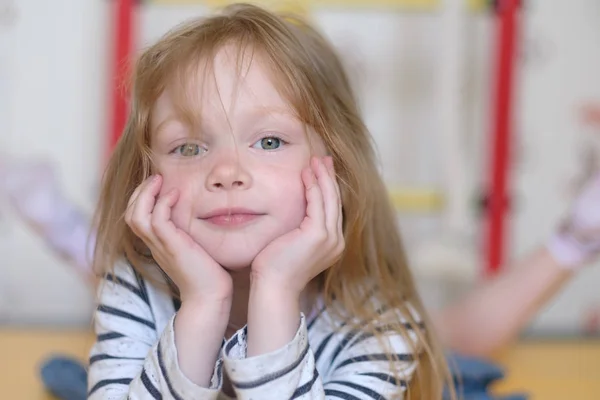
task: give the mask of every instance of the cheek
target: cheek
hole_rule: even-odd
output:
[[[168,193],[173,189],[177,189],[181,192],[182,189],[185,189],[186,185],[184,174],[177,173],[175,172],[168,171],[160,173],[162,174],[163,181],[159,195],[160,196],[164,195]]]
[[[163,166],[159,172],[163,178],[163,183],[160,191],[160,195],[166,194],[173,189],[177,189],[180,193],[180,199],[189,196],[191,191],[195,190],[199,191],[198,183],[202,181],[198,169],[190,166],[174,166]]]
[[[199,169],[198,164],[187,161],[177,161],[172,155],[158,155],[155,159],[155,165],[156,173],[161,175],[163,179],[163,183],[161,189],[161,194],[164,194],[174,188],[182,190],[195,175],[198,175]]]
[[[306,200],[304,184],[301,179],[300,172],[290,172],[276,181],[281,183],[275,188],[277,194],[276,201],[283,213],[282,217],[286,220],[287,224],[289,224],[297,226],[305,216],[306,212]]]

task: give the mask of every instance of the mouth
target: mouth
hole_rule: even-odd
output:
[[[223,209],[218,209],[210,212],[201,217],[200,219],[214,225],[225,227],[239,227],[250,223],[265,215],[266,214],[247,209],[239,208],[225,208]]]

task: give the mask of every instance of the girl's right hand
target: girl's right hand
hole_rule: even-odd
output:
[[[138,186],[130,198],[125,215],[125,221],[135,234],[144,242],[151,252],[154,259],[179,289],[182,302],[190,300],[202,303],[231,301],[233,289],[231,277],[224,269],[205,252],[203,248],[181,229],[175,226],[171,218],[171,210],[178,200],[179,192],[175,189],[157,198],[162,184],[162,177],[157,174],[147,179]]]

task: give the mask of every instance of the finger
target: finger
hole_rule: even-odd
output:
[[[150,223],[151,221],[151,217],[156,201],[156,197],[160,191],[162,182],[159,176],[157,176],[141,189],[139,194],[135,202],[132,206],[131,223],[132,229],[136,229],[146,235],[150,235],[151,227]]]
[[[336,190],[337,196],[336,202],[338,209],[338,218],[336,224],[339,234],[341,235],[343,231],[343,205],[342,201],[341,192],[337,178],[337,174],[336,174],[332,157],[328,156],[326,159],[326,164],[331,175]]]
[[[140,184],[136,188],[130,197],[128,203],[126,210],[125,217],[126,222],[130,222],[132,217],[134,206],[135,205],[140,193],[150,184],[155,180],[161,178],[157,178],[158,175],[154,175],[147,178]]]
[[[142,184],[138,185],[131,196],[130,196],[127,207],[125,213],[125,220],[128,225],[132,222],[131,221],[133,210],[133,206],[135,203],[139,195],[140,191],[143,186],[143,182]]]
[[[324,158],[324,163],[327,168],[327,170],[331,177],[335,185],[336,190],[339,198],[341,199],[339,186],[337,180],[337,175],[335,171],[333,160],[332,156],[328,156]]]
[[[136,188],[130,197],[129,201],[128,202],[128,207],[132,206],[133,204],[137,199],[141,191],[146,187],[154,182],[155,180],[160,179],[160,175],[151,175],[142,181]]]
[[[171,249],[170,245],[176,234],[177,229],[171,219],[172,209],[179,199],[179,190],[173,189],[165,195],[159,197],[153,210],[151,222],[153,231],[157,238],[166,248]]]
[[[330,168],[325,164],[330,162],[328,157],[322,159],[318,159],[317,170],[317,178],[323,197],[325,216],[325,223],[329,234],[337,234],[338,218],[339,212],[338,195],[334,183],[335,178],[333,177]]]
[[[325,228],[323,198],[315,173],[315,159],[313,159],[309,168],[302,171],[302,178],[304,183],[307,202],[307,217],[321,227]]]

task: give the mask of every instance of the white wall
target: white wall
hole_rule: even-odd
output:
[[[8,153],[45,155],[56,160],[70,196],[85,208],[91,211],[96,194],[102,150],[101,137],[107,132],[106,116],[110,29],[109,2],[95,0],[15,1],[19,16],[12,27],[0,27],[0,147]],[[515,168],[517,204],[511,227],[511,254],[516,257],[530,250],[545,237],[566,205],[564,186],[577,170],[579,147],[589,133],[576,121],[578,103],[589,98],[600,99],[600,85],[596,76],[600,66],[600,5],[594,0],[571,2],[555,0],[529,0],[525,28],[517,129],[520,161]],[[313,17],[342,52],[359,87],[365,118],[379,145],[384,175],[391,185],[441,185],[438,106],[439,49],[444,43],[438,14],[358,13],[320,10]],[[88,324],[92,300],[82,283],[33,236],[0,205],[0,322]],[[468,117],[465,135],[472,148],[482,150],[488,131],[489,71],[493,40],[490,17],[480,15],[469,20],[469,44],[468,79],[464,90]],[[600,282],[599,268],[583,273],[534,324],[536,330],[573,330],[579,324],[580,310],[593,299],[600,300],[590,281]],[[140,15],[139,43],[148,44],[179,21],[206,12],[202,6],[164,7],[145,5]],[[410,248],[435,234],[440,224],[436,217],[403,217],[403,230]],[[483,178],[485,153],[472,156],[473,177]]]
[[[100,138],[106,127],[102,117],[105,105],[104,90],[106,83],[106,2],[90,0],[65,0],[51,1],[20,0],[13,3],[18,16],[13,25],[0,28],[1,58],[0,80],[2,113],[0,136],[2,151],[17,156],[37,155],[55,159],[69,195],[84,208],[92,209],[99,174]],[[0,253],[2,257],[0,273],[0,321],[34,323],[82,323],[88,320],[91,303],[87,288],[47,251],[37,238],[9,215],[9,208],[1,209],[0,232]]]
[[[589,148],[593,135],[598,136],[600,132],[591,130],[581,123],[581,103],[593,100],[600,104],[600,3],[594,0],[583,0],[567,2],[558,0],[527,1],[530,11],[525,19],[525,59],[521,64],[520,110],[517,121],[518,149],[521,154],[520,161],[516,168],[517,179],[515,187],[517,202],[512,229],[514,235],[511,241],[514,256],[524,254],[549,233],[557,220],[564,212],[573,193],[569,186],[582,166],[582,157],[585,148]],[[596,267],[582,272],[553,303],[542,314],[533,326],[538,329],[561,331],[568,333],[578,326],[591,305],[600,306],[600,268]]]

